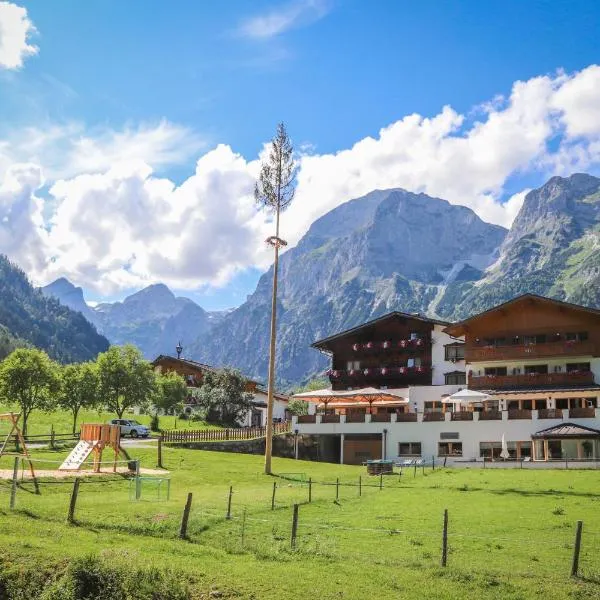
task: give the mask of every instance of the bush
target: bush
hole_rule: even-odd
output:
[[[178,416],[178,419],[184,420],[188,420],[189,416],[188,413],[184,412],[180,412]]]
[[[160,425],[159,416],[156,414],[154,414],[151,419],[150,424],[150,429],[155,432],[160,431]]]

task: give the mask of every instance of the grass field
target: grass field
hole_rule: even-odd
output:
[[[577,599],[600,598],[600,471],[566,471],[435,469],[384,477],[382,490],[378,478],[368,478],[361,467],[274,459],[276,473],[302,473],[313,479],[312,502],[308,504],[308,487],[299,482],[262,475],[262,457],[164,448],[164,461],[172,475],[171,500],[156,501],[145,487],[140,501],[130,501],[130,482],[122,479],[106,482],[88,479],[82,484],[76,512],[77,526],[65,524],[72,483],[41,482],[42,495],[34,496],[30,482],[17,492],[16,511],[9,511],[10,482],[0,481],[0,561],[20,570],[44,564],[53,576],[65,568],[65,561],[95,553],[112,565],[170,568],[191,591],[182,597],[207,598],[392,598]],[[584,520],[579,579],[569,578],[576,520]],[[443,508],[449,509],[449,543],[448,568],[439,567]],[[188,492],[194,493],[188,541],[177,539],[182,510]],[[290,549],[291,505],[300,502],[297,550]],[[156,466],[155,450],[141,448],[132,451],[147,468]],[[36,452],[35,459],[60,460],[65,453]],[[232,519],[226,520],[228,488],[233,485]],[[273,481],[277,482],[275,511],[271,510]],[[10,458],[2,459],[0,468],[10,468]],[[358,492],[359,475],[363,484],[361,498]],[[337,502],[335,480],[341,483]]]
[[[28,426],[28,435],[49,435],[52,426],[56,433],[72,433],[72,414],[67,411],[59,410],[51,412],[44,412],[37,410],[30,415]],[[161,416],[159,420],[160,428],[165,430],[176,429],[218,428],[201,421],[182,420],[174,416]],[[78,425],[85,422],[100,422],[105,423],[112,419],[117,418],[115,414],[104,411],[88,410],[82,410],[78,417]],[[125,413],[123,417],[135,419],[141,423],[150,426],[151,415],[135,415],[131,413]],[[0,413],[12,412],[19,412],[19,408],[15,406],[0,405]],[[4,425],[0,424],[0,438],[1,440]]]

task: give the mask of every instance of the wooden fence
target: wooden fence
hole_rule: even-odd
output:
[[[161,431],[161,440],[166,443],[210,442],[213,441],[228,441],[258,439],[266,436],[266,426],[259,427],[250,427],[218,429],[188,430],[165,430]],[[291,430],[291,422],[287,421],[286,422],[273,424],[273,433],[278,434],[289,433]]]

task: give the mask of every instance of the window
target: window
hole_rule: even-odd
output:
[[[424,404],[424,412],[428,413],[433,412],[442,412],[442,402],[436,401],[425,401]]]
[[[420,357],[417,357],[413,358],[408,358],[407,361],[407,367],[417,367],[421,366],[421,359]]]
[[[525,374],[547,374],[548,372],[548,365],[529,365],[525,366]]]
[[[507,368],[505,367],[486,367],[485,370],[485,375],[488,376],[506,376],[507,374]]]
[[[359,370],[360,368],[360,361],[347,361],[347,369],[348,371],[353,370]]]
[[[464,344],[458,345],[445,345],[445,360],[448,361],[453,361],[451,362],[463,360],[465,356],[464,352]]]
[[[398,456],[421,456],[421,442],[401,442],[398,447],[399,447]]]
[[[465,372],[454,372],[450,373],[447,373],[444,375],[445,379],[445,385],[462,385],[466,384],[466,376]]]
[[[419,334],[415,332],[411,332],[413,333],[410,333],[410,340],[416,340],[420,338]]]
[[[566,341],[570,342],[581,341],[586,341],[588,338],[588,332],[567,332],[565,336]]]
[[[553,367],[553,371],[556,373],[558,373],[562,372],[562,366],[558,365],[556,365]]]
[[[459,438],[459,433],[457,432],[441,432],[440,435],[440,439],[443,440],[458,440]]]
[[[512,369],[512,375],[520,375],[521,373],[521,369],[520,367],[516,367]]]
[[[569,373],[573,372],[590,371],[590,363],[588,362],[586,363],[567,363],[566,367],[566,371]]]
[[[462,442],[438,442],[438,456],[462,456]]]

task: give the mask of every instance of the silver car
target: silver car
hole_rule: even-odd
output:
[[[128,435],[133,438],[143,437],[144,438],[149,436],[151,430],[146,426],[134,420],[126,419],[114,419],[110,421],[111,425],[120,425],[120,432],[123,437]]]

